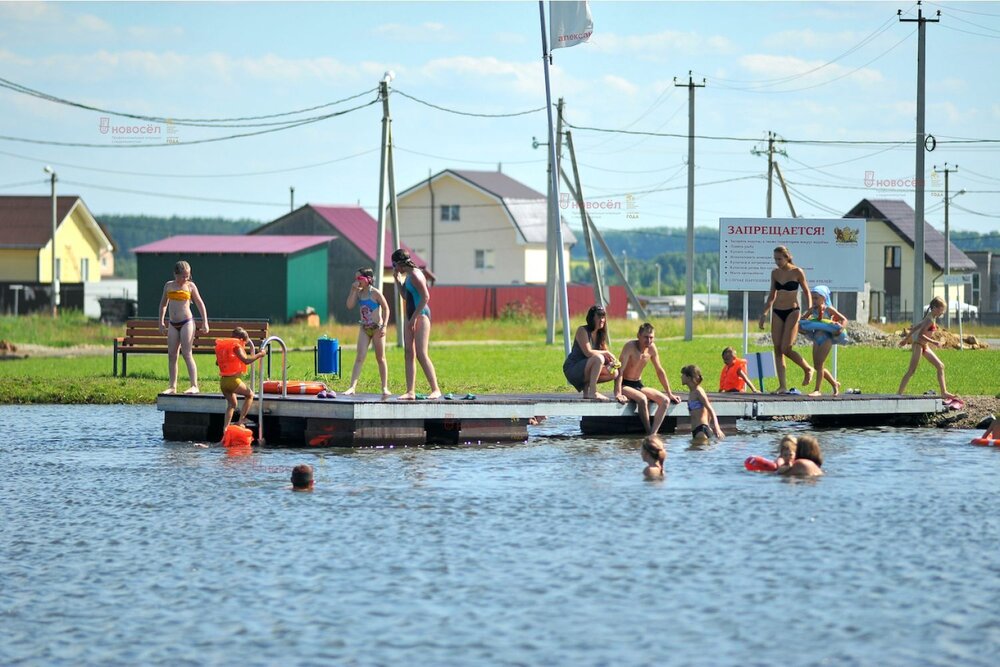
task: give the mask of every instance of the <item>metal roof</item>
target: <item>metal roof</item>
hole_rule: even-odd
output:
[[[905,201],[892,199],[864,199],[842,217],[849,218],[858,218],[883,220],[901,236],[913,248],[916,228],[915,223],[915,212]],[[945,263],[945,239],[943,234],[924,220],[924,248],[926,260],[942,271]],[[953,271],[976,270],[976,264],[958,247],[951,243],[950,258],[950,267]]]
[[[357,206],[341,206],[309,204],[319,215],[329,222],[339,235],[348,240],[357,247],[359,251],[374,262],[376,250],[377,221],[363,209]],[[384,250],[383,259],[385,268],[392,268],[391,256],[395,249],[392,244],[392,237],[388,221],[384,237]],[[412,251],[409,247],[403,244],[405,249],[409,252],[412,260],[419,266],[423,266],[427,263]]]
[[[52,196],[0,196],[0,247],[38,249],[46,245],[52,237]],[[57,225],[62,223],[81,199],[76,195],[57,196]],[[98,226],[110,244],[111,242],[104,230]]]
[[[335,236],[261,235],[176,235],[134,248],[133,253],[193,253],[228,254],[276,254],[289,255],[323,243],[329,243]]]

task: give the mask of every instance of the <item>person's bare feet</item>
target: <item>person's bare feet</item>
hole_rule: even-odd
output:
[[[819,390],[814,390],[807,395],[811,397],[822,396],[822,392]]]
[[[382,390],[382,394],[383,398],[387,398],[387,397],[391,396],[391,392],[388,387],[383,387]]]
[[[342,393],[343,396],[347,396],[352,395],[355,393],[355,387],[352,386],[347,389],[343,392]]]
[[[802,385],[806,386],[812,382],[815,373],[815,369],[811,367],[805,371],[805,376]]]
[[[592,395],[584,394],[584,398],[590,400],[602,401],[606,402],[611,400],[607,397],[600,393],[596,393]]]
[[[438,390],[432,392],[427,395],[427,399],[430,400],[440,399],[442,397],[442,393]]]
[[[777,395],[788,394],[788,392],[787,388],[783,387],[779,387],[778,389],[772,392],[773,395]]]
[[[165,394],[172,394],[176,393],[176,388],[174,387],[169,387],[160,393]]]
[[[411,401],[416,399],[415,393],[409,392],[397,396],[397,400],[406,401]]]
[[[833,394],[835,396],[839,395],[841,386],[840,383],[835,381],[833,384],[834,389]]]
[[[186,394],[197,394],[201,392],[197,386],[192,386],[190,387],[183,392]]]

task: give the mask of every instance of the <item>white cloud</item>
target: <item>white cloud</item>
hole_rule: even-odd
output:
[[[612,75],[605,75],[602,79],[603,85],[608,89],[620,92],[630,96],[635,95],[640,89],[638,86],[621,77]]]
[[[793,49],[797,47],[808,48],[823,48],[838,47],[843,48],[860,42],[866,35],[862,33],[851,31],[832,32],[828,33],[816,32],[809,28],[800,30],[788,30],[774,33],[763,38],[762,43],[766,48],[786,48]]]
[[[863,67],[855,70],[835,64],[824,65],[825,61],[818,60],[810,61],[791,56],[779,56],[763,54],[743,55],[738,62],[746,70],[767,80],[802,75],[773,87],[778,90],[799,88],[819,84],[837,79],[844,79],[857,83],[870,85],[880,83],[885,79],[879,70]]]
[[[638,35],[621,35],[609,32],[605,33],[595,31],[589,43],[595,50],[608,54],[629,54],[641,56],[657,56],[669,53],[687,55],[712,54],[719,55],[734,52],[734,44],[727,38],[719,35],[703,36],[697,33],[673,31],[667,31]]]
[[[396,41],[408,42],[443,41],[455,39],[453,35],[444,24],[436,22],[424,22],[416,25],[409,25],[398,23],[388,23],[377,26],[372,31],[376,36]]]
[[[431,79],[440,79],[445,77],[460,76],[483,81],[490,81],[490,86],[498,85],[493,81],[499,80],[499,85],[503,85],[519,93],[544,91],[543,68],[535,62],[524,63],[504,61],[494,57],[455,56],[430,60],[420,68],[420,73]],[[554,67],[550,70],[554,78],[558,68]]]

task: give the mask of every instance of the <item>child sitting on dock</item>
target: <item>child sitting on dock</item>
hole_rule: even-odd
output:
[[[722,351],[722,357],[725,364],[721,373],[719,387],[719,392],[744,392],[748,386],[750,391],[757,394],[757,390],[747,373],[747,361],[737,356],[733,347],[729,346]]]
[[[807,435],[796,438],[795,449],[790,464],[779,467],[778,474],[782,474],[807,477],[824,475],[821,469],[823,459],[819,443],[814,437]]]
[[[656,433],[643,438],[641,449],[641,457],[643,461],[648,466],[643,470],[643,474],[646,479],[655,480],[664,479],[664,464],[666,456],[666,452],[662,441]]]
[[[705,391],[701,386],[703,377],[698,365],[688,365],[681,369],[681,382],[690,389],[687,404],[692,432],[692,440],[694,444],[704,444],[708,443],[713,432],[718,439],[724,439],[725,436],[719,424],[716,413]]]
[[[312,491],[314,487],[313,467],[307,464],[299,464],[294,467],[291,474],[292,491]]]
[[[372,268],[358,268],[354,282],[351,286],[347,301],[347,309],[353,309],[355,305],[360,305],[360,317],[356,359],[353,367],[350,385],[342,394],[346,396],[354,394],[368,350],[369,344],[373,347],[380,376],[383,398],[391,395],[388,385],[388,375],[385,351],[385,330],[389,320],[389,306],[383,294],[373,286],[374,280],[374,272]]]
[[[669,403],[679,403],[681,399],[672,392],[666,373],[661,365],[658,351],[654,343],[654,326],[647,322],[640,326],[637,333],[637,338],[626,343],[623,348],[620,357],[621,368],[615,379],[615,396],[618,403],[635,402],[640,418],[647,433],[657,433],[665,418]],[[651,362],[659,380],[666,393],[643,385],[641,378],[647,362]],[[651,401],[657,406],[652,425],[650,421],[649,405]]]
[[[244,384],[241,376],[247,371],[247,366],[265,355],[263,350],[247,356],[245,346],[250,340],[249,334],[241,327],[235,327],[230,338],[216,339],[215,344],[217,363],[220,369],[220,389],[227,402],[227,406],[223,427],[223,435],[229,426],[238,405],[237,395],[243,396],[245,400],[237,425],[243,427],[253,403],[254,393],[251,388]]]

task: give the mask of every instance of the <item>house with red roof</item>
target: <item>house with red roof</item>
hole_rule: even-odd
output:
[[[62,297],[60,307],[83,309],[83,284],[101,281],[102,276],[113,274],[114,241],[78,195],[63,195],[56,198],[56,228],[53,236],[52,198],[48,196],[0,196],[0,312],[13,312],[14,291],[10,285],[23,285],[17,290],[18,312],[24,313],[51,307],[50,291],[53,277],[52,252],[55,245],[55,273]]]
[[[357,311],[348,311],[346,304],[348,291],[358,268],[367,267],[375,268],[377,221],[360,206],[307,204],[283,216],[248,233],[252,236],[291,235],[331,235],[327,272],[329,283],[327,310],[332,318],[341,323],[350,323],[358,321]],[[394,249],[388,223],[383,240],[383,262],[384,292],[389,303],[394,303],[394,285],[391,274],[392,268],[390,258]],[[411,252],[411,257],[418,266],[426,266],[424,259],[404,242],[402,246]]]
[[[137,261],[138,289],[138,314],[142,317],[157,317],[164,283],[172,279],[175,262],[185,260],[192,266],[192,277],[205,303],[211,328],[225,334],[225,324],[211,325],[217,319],[266,319],[276,323],[284,323],[311,307],[322,321],[328,317],[328,249],[334,237],[328,235],[178,235],[133,248]]]
[[[512,285],[545,284],[547,280],[547,196],[499,171],[483,171],[446,169],[399,193],[398,200],[401,238],[427,260],[439,283],[451,285]],[[569,251],[577,241],[564,220],[562,226],[565,262],[569,267]]]

